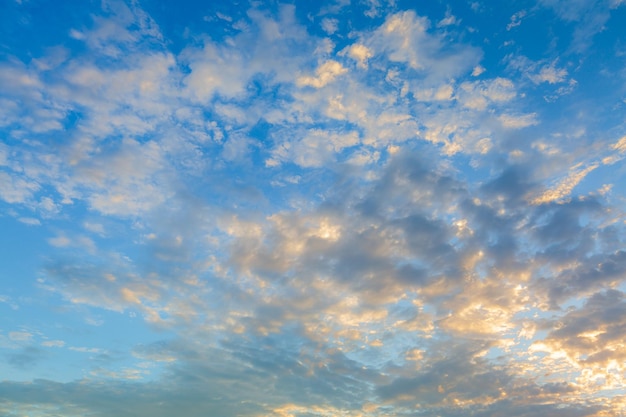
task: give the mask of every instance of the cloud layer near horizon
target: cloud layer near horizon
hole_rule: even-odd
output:
[[[14,37],[35,30],[42,37],[3,41],[0,64],[0,200],[5,237],[0,342],[0,414],[10,416],[379,416],[622,416],[626,407],[626,247],[624,240],[625,79],[617,19],[626,13],[621,1],[532,1],[491,10],[489,4],[458,2],[413,9],[402,2],[334,1],[314,7],[305,3],[170,9],[166,3],[106,1],[99,5],[58,5],[69,17],[61,23],[44,23],[45,7],[26,1],[8,5],[6,32]]]

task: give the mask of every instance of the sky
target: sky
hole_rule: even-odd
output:
[[[626,417],[626,33],[626,0],[450,0],[134,1],[0,0],[0,415],[10,417],[206,416],[277,417]]]

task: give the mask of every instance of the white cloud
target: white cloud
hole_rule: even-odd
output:
[[[458,98],[463,106],[475,110],[485,110],[491,103],[502,103],[512,100],[517,94],[514,84],[511,80],[499,77],[491,80],[471,81],[462,82],[459,88],[459,93]]]
[[[281,162],[292,162],[302,167],[321,167],[336,160],[337,154],[346,148],[358,145],[360,142],[358,133],[354,132],[335,132],[318,129],[307,131],[301,139],[295,140],[287,141],[277,147],[272,153],[272,158],[265,163],[269,166],[276,166]]]
[[[89,47],[111,57],[120,57],[127,49],[136,49],[140,41],[145,38],[163,39],[160,31],[154,20],[135,4],[128,5],[120,1],[111,1],[102,4],[103,9],[110,17],[93,16],[94,24],[90,30],[80,31],[72,29],[70,35],[76,39],[82,40],[87,43]]]
[[[18,220],[23,223],[32,226],[37,226],[41,225],[41,221],[39,219],[30,217],[20,217]]]
[[[348,163],[359,166],[371,164],[378,162],[380,155],[379,151],[372,152],[365,149],[363,149],[352,154],[347,161]]]
[[[63,347],[65,346],[65,342],[61,340],[47,340],[42,342],[42,346],[47,347]]]
[[[619,141],[612,145],[612,149],[619,151],[621,153],[626,153],[626,135],[619,140]]]
[[[430,24],[427,18],[415,16],[415,13],[409,11],[394,15],[388,18],[382,28],[378,30],[378,34],[381,47],[389,51],[389,58],[391,61],[406,62],[414,69],[425,69],[430,57],[426,53],[429,49],[438,47],[438,41],[428,36],[426,32]]]
[[[297,79],[297,84],[300,86],[311,86],[315,88],[320,88],[334,81],[339,76],[346,73],[348,70],[342,66],[338,61],[330,60],[319,66],[316,70],[316,76],[302,76]]]
[[[518,115],[502,114],[498,118],[504,127],[507,128],[517,129],[535,125],[539,123],[537,119],[537,113],[531,113],[529,114]]]
[[[191,72],[185,79],[186,93],[200,102],[205,103],[211,100],[215,92],[230,97],[245,93],[245,86],[251,74],[248,66],[244,65],[243,58],[235,51],[223,51],[217,46],[207,43],[202,51],[195,51],[187,53]],[[224,68],[229,68],[229,71],[224,71]]]
[[[11,341],[20,342],[27,342],[32,340],[34,335],[32,333],[24,331],[13,331],[8,333],[9,338]]]
[[[370,8],[364,12],[365,15],[371,18],[377,17],[381,15],[383,7],[383,4],[381,4],[381,0],[358,0],[362,3],[366,4]],[[385,0],[383,0],[384,3]]]
[[[419,100],[424,101],[448,101],[454,99],[454,86],[447,84],[442,85],[436,89],[432,88],[424,90],[414,92],[415,97]]]
[[[550,84],[554,84],[562,82],[567,78],[568,72],[564,69],[559,69],[555,67],[554,63],[549,66],[543,66],[539,72],[540,73],[530,75],[531,80],[537,84],[544,82],[546,82]]]
[[[48,239],[49,244],[55,247],[67,247],[71,245],[72,241],[66,236],[61,236],[63,235]]]
[[[471,74],[473,76],[478,76],[485,72],[486,70],[483,66],[479,65],[478,65],[474,67]]]
[[[83,225],[84,228],[89,231],[95,233],[102,235],[106,234],[105,233],[104,227],[103,225],[99,223],[85,222]]]
[[[612,150],[617,151],[617,153],[612,153],[611,155],[607,156],[602,159],[602,163],[606,165],[610,165],[616,163],[624,158],[622,154],[626,153],[626,135],[609,147]]]
[[[570,77],[567,69],[558,66],[558,59],[548,63],[544,60],[537,61],[533,61],[524,56],[508,56],[509,68],[519,71],[536,85],[545,84],[559,86],[554,91],[547,93],[544,97],[546,101],[553,101],[564,95],[571,93],[577,85],[577,81]]]
[[[265,74],[274,82],[293,82],[295,74],[301,71],[302,64],[309,61],[315,46],[313,41],[295,18],[295,7],[282,4],[277,18],[257,9],[250,9],[247,14],[251,23],[243,28],[239,34],[229,40],[229,45],[218,44],[205,37],[202,47],[189,46],[179,55],[179,61],[189,66],[191,71],[184,79],[186,97],[190,97],[201,103],[208,103],[216,93],[228,97],[238,97],[245,96],[248,82],[256,74]],[[299,46],[294,49],[294,44]]]
[[[159,171],[163,169],[162,149],[154,142],[142,144],[133,140],[125,140],[109,153],[96,153],[92,156],[84,159],[74,167],[74,171],[79,175],[75,180],[75,187],[87,187],[90,191],[87,199],[93,208],[105,214],[126,216],[148,211],[164,202],[172,192],[167,185],[166,180],[159,176]]]
[[[328,34],[330,35],[334,33],[338,30],[338,26],[339,22],[337,19],[331,18],[323,18],[321,22],[321,26],[324,31]]]
[[[348,55],[354,59],[359,67],[366,69],[367,67],[367,62],[373,55],[372,51],[364,45],[358,44],[354,44],[349,47],[348,51]]]
[[[228,22],[232,22],[233,20],[233,18],[232,17],[219,12],[216,12],[216,16],[217,18]]]
[[[243,161],[248,156],[251,140],[243,134],[238,132],[234,132],[228,136],[228,138],[224,144],[222,154],[223,158],[227,161]]]
[[[558,201],[570,195],[574,188],[592,171],[599,167],[597,163],[583,168],[578,165],[575,166],[570,169],[570,174],[556,184],[551,188],[545,191],[539,196],[532,200],[532,204],[543,204],[555,201]]]
[[[437,27],[444,27],[454,25],[458,25],[460,22],[455,16],[451,14],[449,10],[448,10],[445,17],[437,23]]]
[[[9,126],[14,124],[29,126],[28,131],[35,133],[44,133],[61,129],[66,109],[64,105],[49,99],[44,93],[44,86],[37,71],[16,60],[10,60],[0,65],[0,83],[4,92],[4,97],[0,101],[3,105],[3,111],[0,117],[0,126]],[[25,132],[20,129],[11,129],[10,137],[21,137]]]
[[[507,31],[509,31],[514,28],[521,25],[522,20],[525,16],[526,18],[527,12],[523,10],[513,14],[510,19],[510,23],[506,26]]]
[[[29,179],[25,179],[18,175],[0,171],[0,198],[8,203],[13,203],[24,204],[31,200],[34,195],[40,188],[39,184]]]
[[[375,31],[367,41],[365,45],[372,49],[375,55],[385,54],[391,62],[406,63],[410,68],[420,71],[426,71],[429,79],[440,81],[457,77],[476,65],[480,57],[480,51],[469,46],[459,46],[453,49],[454,53],[448,54],[441,51],[446,43],[439,35],[427,33],[431,23],[427,18],[418,16],[413,11],[406,11],[389,16],[383,25]]]

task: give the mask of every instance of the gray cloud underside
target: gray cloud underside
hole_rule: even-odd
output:
[[[514,347],[502,350],[502,336],[514,341],[522,328],[535,320],[525,312],[551,311],[558,317],[551,321],[536,320],[534,327],[549,331],[541,343],[566,354],[583,367],[591,365],[600,375],[611,360],[620,360],[614,347],[623,342],[624,294],[615,288],[623,279],[623,252],[616,250],[614,226],[599,227],[607,207],[597,198],[574,199],[565,203],[535,206],[519,198],[534,186],[523,181],[525,167],[516,167],[514,175],[507,171],[479,189],[470,190],[467,184],[412,153],[391,158],[378,180],[360,185],[353,182],[309,211],[275,213],[265,220],[230,236],[221,265],[199,276],[199,283],[185,284],[183,278],[195,273],[193,265],[167,263],[168,269],[147,271],[150,281],[129,272],[125,277],[110,267],[62,263],[48,269],[48,279],[61,293],[85,303],[119,309],[138,309],[166,311],[170,317],[153,325],[177,330],[178,340],[138,348],[135,355],[156,360],[171,357],[162,380],[154,385],[126,382],[117,406],[127,403],[143,410],[143,398],[161,401],[162,406],[150,409],[151,415],[166,415],[188,397],[190,415],[200,415],[208,409],[227,415],[265,415],[282,404],[293,403],[310,407],[321,404],[337,410],[359,410],[366,406],[365,398],[391,406],[403,415],[421,415],[410,410],[417,404],[442,415],[491,415],[503,410],[512,415],[569,415],[592,416],[611,405],[593,404],[583,384],[562,383],[558,373],[537,379],[532,373],[538,359],[516,359],[525,353]],[[121,395],[121,387],[114,381],[86,380],[77,385],[38,382],[27,388],[37,390],[49,383],[62,396],[81,386],[80,395],[96,396],[95,387],[110,389],[110,396]],[[185,241],[197,241],[203,220],[196,217],[197,226],[180,232]],[[586,304],[561,311],[560,306],[570,299],[591,296]],[[68,398],[69,403],[105,415],[115,410],[90,406]],[[193,259],[193,244],[180,249],[181,259]],[[177,297],[194,307],[190,311],[178,310]],[[144,306],[119,289],[131,287]],[[120,277],[114,284],[101,278],[106,272]],[[597,336],[579,339],[591,331],[600,331]],[[5,382],[5,389],[24,387]],[[411,359],[414,348],[424,353]],[[460,231],[458,219],[466,219]]]

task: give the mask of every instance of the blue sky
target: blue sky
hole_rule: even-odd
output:
[[[623,0],[433,1],[340,0],[323,2],[60,1],[2,0],[0,21],[0,414],[6,416],[248,416],[252,417],[373,416],[623,416],[626,408],[626,168],[626,4]]]

